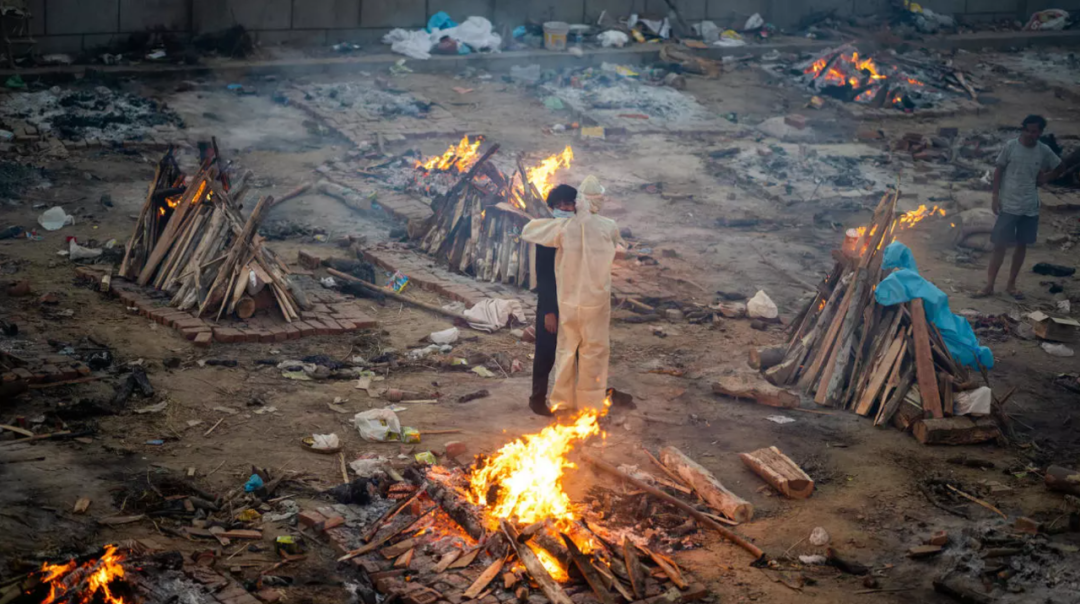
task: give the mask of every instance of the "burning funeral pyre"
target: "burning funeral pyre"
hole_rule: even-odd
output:
[[[544,200],[554,185],[554,175],[559,169],[569,167],[573,159],[573,151],[569,146],[561,153],[550,156],[529,169],[519,160],[514,171],[508,176],[491,161],[500,146],[496,144],[480,155],[481,139],[470,141],[467,137],[440,157],[415,161],[417,183],[444,182],[449,175],[453,183],[432,201],[433,217],[409,231],[422,250],[445,262],[451,270],[473,275],[478,279],[528,287],[532,273],[530,261],[532,246],[519,238],[522,228],[532,218],[551,217]]]
[[[861,103],[880,108],[889,107],[905,110],[930,107],[941,101],[951,94],[966,95],[977,100],[977,93],[970,76],[955,67],[923,61],[900,55],[889,55],[887,60],[877,60],[873,57],[862,54],[852,45],[846,45],[823,52],[814,58],[795,66],[793,70],[812,91],[847,102]]]
[[[302,293],[287,280],[288,268],[263,243],[257,232],[264,214],[276,203],[272,197],[261,198],[245,221],[240,211],[250,177],[249,172],[234,187],[227,166],[218,157],[216,144],[203,146],[203,159],[197,173],[189,176],[180,170],[171,148],[160,161],[135,228],[128,242],[119,273],[143,286],[149,285],[172,295],[171,305],[181,310],[193,309],[199,316],[212,312],[217,319],[235,313],[242,318],[250,317],[260,296],[275,304],[287,322],[298,320],[302,302]]]
[[[632,468],[615,468],[582,452],[579,456],[598,469],[624,480],[633,491],[609,491],[595,485],[591,492],[603,491],[590,503],[573,503],[563,487],[564,474],[578,467],[569,459],[575,447],[602,433],[598,421],[605,412],[589,410],[509,443],[490,456],[480,456],[471,467],[452,469],[440,466],[406,474],[406,480],[390,487],[399,496],[414,489],[359,535],[345,527],[329,538],[347,551],[339,560],[351,560],[366,573],[376,591],[386,597],[426,604],[458,598],[483,600],[488,595],[527,601],[531,589],[538,589],[551,603],[590,602],[604,603],[651,601],[687,602],[707,595],[661,549],[693,547],[700,528],[712,528],[761,560],[762,551],[679,498],[660,490],[661,485],[685,496],[697,490]],[[676,588],[663,596],[663,582],[669,582]],[[671,519],[669,526],[658,526],[659,519]],[[664,470],[675,476],[682,468]]]
[[[783,361],[764,370],[765,379],[778,386],[796,385],[821,405],[846,409],[873,418],[876,427],[892,423],[904,431],[911,429],[920,442],[932,443],[947,439],[960,439],[951,443],[987,441],[1001,435],[993,418],[952,417],[954,394],[977,388],[966,367],[954,359],[936,326],[929,320],[921,298],[888,307],[875,302],[874,292],[888,272],[882,269],[885,247],[895,240],[896,233],[934,215],[945,215],[943,209],[922,207],[906,214],[896,214],[899,189],[883,196],[869,226],[850,230],[835,265],[819,287],[818,292],[792,323],[793,333]]]

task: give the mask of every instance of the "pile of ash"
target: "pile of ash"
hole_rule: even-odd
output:
[[[42,134],[50,134],[62,139],[79,140],[96,138],[104,142],[109,142],[139,139],[162,127],[183,128],[184,124],[180,117],[163,103],[134,94],[113,90],[104,86],[75,90],[64,90],[55,86],[49,90],[12,94],[0,104],[0,118],[6,123],[21,123],[32,126]]]

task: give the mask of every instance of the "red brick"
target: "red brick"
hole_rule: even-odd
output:
[[[313,332],[311,335],[329,335],[329,328],[320,321],[315,319],[306,319],[304,322],[312,328]]]
[[[345,524],[345,520],[342,516],[339,515],[328,518],[317,527],[318,532],[324,532],[337,527],[341,526]]]
[[[376,327],[378,325],[377,321],[365,315],[360,316],[362,317],[354,317],[350,320],[354,323],[355,329],[368,329]]]
[[[452,441],[445,444],[445,455],[452,458],[458,457],[467,453],[468,451],[468,447],[466,443],[459,441]]]
[[[210,334],[211,332],[211,328],[204,326],[199,326],[201,327],[196,327],[181,329],[180,332],[187,340],[193,340],[201,334],[205,333]]]
[[[807,127],[807,119],[805,116],[798,114],[791,114],[786,116],[784,120],[786,124],[795,128],[802,130]]]
[[[175,320],[173,323],[174,329],[183,330],[189,328],[202,327],[206,326],[205,322],[201,319],[190,317]]]
[[[300,329],[294,324],[289,324],[285,326],[287,335],[287,339],[292,340],[299,339],[301,336]]]
[[[301,525],[310,528],[326,521],[326,517],[319,513],[313,510],[310,510],[299,513],[297,517]]]
[[[292,324],[300,331],[300,337],[308,337],[317,334],[317,330],[311,325],[306,321],[297,321]]]
[[[212,333],[209,331],[208,331],[197,334],[193,340],[195,345],[201,347],[209,347],[212,342]]]
[[[274,342],[283,342],[289,339],[289,331],[286,325],[277,325],[268,330],[273,334],[273,338]]]
[[[213,327],[213,339],[218,342],[225,343],[233,343],[242,341],[243,335],[239,330],[232,328]]]
[[[353,331],[356,329],[356,325],[351,319],[341,318],[335,317],[335,321],[341,328],[345,332]]]
[[[337,335],[345,332],[345,330],[335,321],[329,317],[322,320],[322,323],[327,326],[329,336],[330,335]]]
[[[261,329],[257,331],[258,335],[258,343],[271,343],[275,342],[275,338],[274,334],[271,330],[267,329]]]
[[[298,263],[303,267],[312,270],[318,269],[322,261],[318,256],[306,250],[299,250],[298,255]]]

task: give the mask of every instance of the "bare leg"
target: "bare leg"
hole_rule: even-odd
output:
[[[1026,245],[1022,244],[1018,244],[1014,250],[1013,257],[1011,262],[1009,279],[1005,290],[1010,294],[1015,295],[1019,293],[1016,287],[1016,281],[1026,257]]]
[[[1007,249],[1005,245],[996,245],[993,251],[989,262],[988,271],[988,279],[986,287],[978,294],[981,296],[986,296],[994,293],[994,286],[1000,269],[1003,264]]]

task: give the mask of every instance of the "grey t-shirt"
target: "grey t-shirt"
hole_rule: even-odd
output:
[[[1056,169],[1062,160],[1047,146],[1039,141],[1034,147],[1026,147],[1016,138],[1006,143],[996,161],[996,166],[1004,170],[999,190],[999,196],[1002,212],[1014,215],[1029,216],[1038,216],[1040,205],[1037,188],[1038,173]]]

